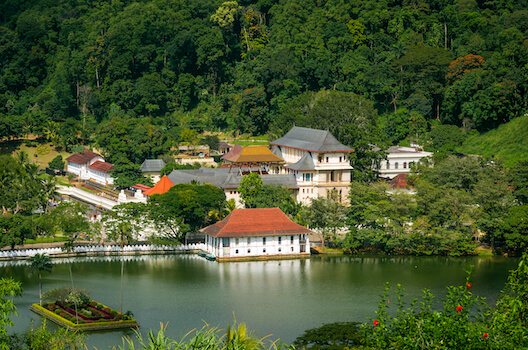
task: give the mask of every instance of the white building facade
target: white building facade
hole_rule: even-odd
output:
[[[423,158],[432,156],[433,152],[425,152],[416,147],[411,147],[391,146],[387,151],[387,159],[380,162],[378,170],[381,177],[392,179],[399,174],[407,174],[411,172],[411,166],[419,162]]]
[[[276,165],[269,171],[276,174],[294,174],[299,189],[297,199],[304,204],[309,204],[312,198],[323,197],[328,197],[333,193],[342,201],[346,201],[348,194],[351,177],[350,172],[352,168],[349,159],[349,154],[354,150],[342,144],[328,131],[299,127],[293,127],[286,135],[270,144],[275,146],[273,152],[285,161],[285,165]]]
[[[304,227],[293,222],[278,208],[265,208],[261,209],[236,209],[223,220],[201,230],[205,235],[205,250],[209,253],[214,255],[219,260],[234,260],[248,258],[282,258],[290,256],[296,257],[310,254],[310,248],[309,235],[311,231]]]

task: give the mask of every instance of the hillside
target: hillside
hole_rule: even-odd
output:
[[[490,157],[492,156],[504,160],[506,166],[510,166],[520,159],[528,159],[528,116],[519,117],[488,132],[468,138],[457,151],[467,154],[476,154]]]

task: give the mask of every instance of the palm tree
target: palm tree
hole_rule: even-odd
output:
[[[42,272],[51,272],[52,266],[51,260],[49,256],[45,254],[40,254],[36,253],[30,260],[30,269],[33,273],[37,273],[39,277],[39,296],[40,304],[42,307]]]

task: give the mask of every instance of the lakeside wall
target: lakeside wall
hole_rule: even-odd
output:
[[[192,244],[173,246],[141,245],[126,245],[122,248],[116,245],[102,246],[77,246],[73,248],[72,252],[65,252],[59,247],[48,248],[11,250],[0,251],[0,260],[5,260],[28,259],[37,254],[46,254],[51,257],[75,256],[108,255],[127,255],[150,254],[175,253],[191,253],[206,248],[203,243]]]

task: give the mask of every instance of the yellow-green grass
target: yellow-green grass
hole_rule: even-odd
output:
[[[57,242],[61,242],[68,241],[68,239],[67,237],[63,237],[58,236],[54,237],[45,237],[33,239],[27,239],[24,241],[24,245],[35,244],[48,243]]]
[[[70,329],[87,331],[104,330],[113,329],[132,328],[139,327],[139,323],[134,319],[116,321],[87,323],[77,324],[60,316],[49,310],[41,306],[37,303],[31,305],[30,310],[42,316],[59,325]],[[107,306],[103,305],[103,308],[107,308]]]
[[[0,154],[7,154],[14,155],[19,152],[23,151],[27,153],[31,161],[39,165],[39,169],[45,169],[51,161],[58,155],[62,155],[63,159],[69,157],[72,153],[61,151],[57,151],[55,147],[41,139],[35,139],[33,140],[13,140],[0,142]]]

